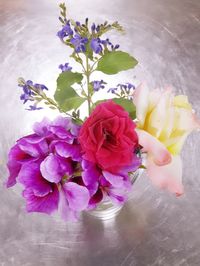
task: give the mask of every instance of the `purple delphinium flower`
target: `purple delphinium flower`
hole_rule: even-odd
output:
[[[68,65],[70,64],[68,63],[63,64],[65,65],[60,64],[58,68],[61,69],[62,72],[67,72],[72,70],[72,67]]]
[[[73,35],[73,31],[72,29],[69,21],[67,21],[66,25],[63,26],[61,30],[57,32],[57,36],[62,40],[66,37],[74,36]]]
[[[94,32],[95,32],[96,28],[96,26],[94,22],[91,27],[91,31]]]
[[[106,84],[103,80],[99,81],[95,80],[97,81],[93,81],[92,84],[94,91],[99,91],[100,89],[104,89],[105,88],[104,84]]]
[[[73,178],[80,172],[81,154],[81,149],[77,139],[80,127],[74,124],[70,119],[60,117],[52,122],[46,119],[39,123],[36,123],[33,128],[34,133],[18,140],[15,146],[10,149],[7,166],[10,174],[6,183],[6,187],[11,187],[18,182],[24,186],[23,196],[26,200],[26,207],[28,212],[40,212],[50,214],[58,210],[63,219],[76,219],[79,212],[87,207],[89,199],[89,192],[82,181],[82,185],[78,184],[81,177],[77,178]]]
[[[108,46],[109,48],[110,46],[111,50],[116,50],[120,47],[119,44],[115,45],[112,44],[108,38],[105,40],[101,40],[101,44],[105,46],[103,47],[106,47],[108,50]]]
[[[73,46],[74,46],[75,50],[78,53],[87,51],[86,50],[86,45],[88,41],[88,39],[79,35],[80,34],[76,34],[70,41]]]
[[[21,94],[20,98],[23,102],[24,105],[27,101],[31,101],[31,102],[35,101],[34,96],[35,98],[36,94],[30,87],[31,87],[35,90],[39,92],[44,90],[48,90],[48,89],[45,85],[36,83],[34,84],[31,80],[27,80],[24,85],[20,84],[17,86],[22,87],[23,91],[23,94]],[[35,105],[30,105],[28,110],[31,110],[29,111],[44,109],[41,107],[37,107],[37,103],[33,104]]]
[[[41,107],[37,107],[37,105],[29,105],[29,108],[25,110],[32,111],[44,109]]]
[[[100,54],[102,52],[103,48],[101,44],[101,42],[100,38],[93,38],[91,41],[90,46],[95,53]]]
[[[131,188],[131,182],[130,178],[128,174],[129,172],[133,172],[137,170],[141,164],[141,158],[137,157],[135,153],[132,163],[128,166],[124,167],[117,173],[113,173],[106,171],[104,171],[97,166],[93,163],[85,160],[82,161],[82,169],[83,167],[82,179],[84,183],[90,192],[89,208],[95,208],[98,203],[107,198],[110,198],[113,203],[122,204],[127,200],[127,192],[129,192]]]
[[[109,88],[107,92],[110,93],[115,93],[117,90],[117,88]]]
[[[127,84],[118,84],[117,87],[123,90],[123,89],[127,92],[125,93],[130,93],[131,90],[135,90],[135,86],[134,85],[130,83],[125,83]]]

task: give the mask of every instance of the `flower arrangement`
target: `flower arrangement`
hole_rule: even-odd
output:
[[[134,68],[138,63],[136,59],[127,53],[120,50],[118,44],[114,45],[108,38],[104,38],[105,34],[112,30],[123,32],[122,26],[117,22],[111,24],[107,22],[98,25],[94,23],[90,24],[87,18],[83,24],[68,18],[65,4],[60,4],[60,21],[62,26],[57,35],[64,44],[72,49],[71,56],[82,71],[76,71],[67,63],[59,65],[60,72],[57,81],[57,87],[53,99],[47,95],[48,89],[45,85],[34,83],[29,80],[19,79],[19,86],[23,91],[20,98],[24,104],[30,103],[28,110],[33,111],[42,109],[44,105],[61,113],[53,122],[46,118],[34,124],[32,133],[19,139],[9,152],[7,165],[9,172],[9,176],[6,182],[8,188],[20,183],[23,187],[23,196],[26,201],[26,208],[28,212],[39,212],[51,214],[57,211],[64,220],[77,220],[81,211],[94,209],[108,198],[115,204],[124,204],[131,188],[131,174],[143,167],[154,184],[161,188],[167,189],[178,196],[183,194],[182,171],[180,152],[186,138],[193,130],[200,128],[200,124],[186,96],[182,95],[175,96],[170,88],[163,90],[149,90],[145,83],[137,87],[130,83],[120,84],[110,89],[104,80],[92,80],[93,73],[97,71],[109,75],[114,75],[120,72]],[[111,99],[94,101],[94,95],[103,90],[109,93]],[[86,118],[82,117],[81,107],[86,101],[88,108],[88,114]],[[143,158],[145,153],[145,163]]]

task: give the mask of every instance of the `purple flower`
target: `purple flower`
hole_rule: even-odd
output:
[[[40,90],[48,90],[48,89],[45,85],[36,83],[33,85],[35,89]]]
[[[117,88],[109,88],[107,92],[111,93],[115,93],[117,90]]]
[[[103,80],[99,81],[95,80],[97,81],[93,81],[92,84],[94,91],[99,91],[100,89],[104,89],[105,88],[104,84],[106,84]]]
[[[64,65],[60,64],[58,68],[61,69],[62,72],[67,72],[72,70],[72,67],[69,66],[69,63],[65,63]]]
[[[58,30],[57,36],[62,40],[66,37],[72,36],[73,35],[73,31],[72,29],[69,21],[67,21],[66,25],[64,25],[62,29],[59,31]]]
[[[27,108],[26,110],[31,111],[40,110],[44,108],[40,107],[37,107],[36,103],[35,105],[30,105],[28,110]]]
[[[76,21],[76,26],[80,27],[81,25],[82,24],[78,21]]]
[[[91,31],[94,32],[95,32],[96,28],[96,26],[94,22],[91,27]]]
[[[119,84],[116,86],[120,88],[127,89],[128,87],[129,91],[131,89],[135,89],[135,86],[134,85],[130,83],[125,83],[127,84]]]
[[[112,44],[108,38],[105,40],[101,40],[101,44],[105,46],[104,47],[108,49],[109,46],[111,49],[111,50],[115,50],[119,48],[120,47],[119,44],[115,45]]]
[[[74,46],[75,50],[78,53],[87,51],[86,50],[86,45],[88,41],[88,39],[79,35],[80,34],[76,34],[70,41],[73,46]]]
[[[126,90],[124,91],[129,94],[131,90],[135,90],[135,86],[134,85],[130,83],[125,83],[127,84],[119,84],[116,86],[122,90]]]
[[[102,52],[103,48],[102,47],[100,38],[93,38],[91,41],[90,45],[93,51],[98,54]]]
[[[44,90],[48,90],[48,89],[45,85],[36,83],[34,84],[30,79],[23,84],[24,85],[20,84],[17,86],[22,87],[23,91],[23,94],[21,94],[20,98],[23,102],[24,105],[27,101],[31,101],[31,102],[35,101],[35,99],[36,93],[30,88],[31,86],[34,90],[39,92]],[[37,101],[34,105],[30,105],[28,110],[30,111],[44,109],[41,107],[37,107]]]
[[[34,133],[18,140],[15,146],[10,149],[7,166],[10,174],[6,183],[6,187],[11,187],[18,182],[24,186],[23,196],[26,200],[26,207],[28,212],[40,212],[50,214],[56,211],[58,211],[64,219],[72,218],[75,219],[80,211],[87,208],[89,200],[89,192],[84,183],[77,178],[77,172],[80,173],[81,153],[81,149],[78,143],[77,138],[80,128],[79,126],[74,124],[70,119],[59,117],[51,123],[48,119],[46,119],[39,123],[35,123],[33,129]]]
[[[131,165],[124,167],[117,173],[113,173],[106,171],[104,171],[97,166],[93,163],[85,160],[82,161],[82,167],[83,169],[82,178],[85,185],[90,192],[89,208],[95,208],[97,204],[106,199],[106,198],[110,198],[113,203],[119,204],[123,204],[127,199],[127,192],[129,192],[131,188],[131,182],[128,173],[136,171],[141,164],[141,159],[135,155],[131,164]]]

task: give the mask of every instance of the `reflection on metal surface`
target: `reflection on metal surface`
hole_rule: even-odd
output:
[[[19,0],[0,0],[0,30],[1,34],[0,49],[1,72],[0,77],[1,82],[0,107],[0,165],[1,181],[0,196],[1,200],[0,211],[0,265],[5,266],[65,265],[74,266],[89,266],[168,265],[200,265],[200,226],[199,197],[200,193],[199,164],[200,152],[199,147],[200,137],[197,133],[190,136],[183,152],[184,166],[183,181],[185,185],[185,195],[178,199],[168,193],[155,189],[145,175],[139,178],[134,186],[132,197],[116,218],[106,223],[85,214],[78,223],[65,223],[57,217],[50,217],[38,214],[26,214],[24,208],[24,202],[19,194],[22,188],[15,188],[9,191],[2,186],[8,172],[5,166],[8,149],[16,139],[30,131],[33,121],[40,120],[43,115],[55,116],[54,112],[45,111],[33,113],[26,112],[19,99],[20,92],[17,88],[16,81],[19,76],[41,83],[45,83],[53,92],[58,71],[57,66],[67,60],[68,52],[55,35],[59,25],[57,21],[58,10],[56,1],[40,0],[31,1]],[[159,87],[170,84],[180,92],[186,92],[194,107],[200,116],[200,98],[199,83],[200,63],[199,59],[200,47],[200,4],[199,0],[190,1],[186,0],[115,0],[77,1],[68,0],[70,15],[77,19],[82,19],[87,16],[100,22],[105,19],[110,21],[119,20],[127,30],[127,34],[123,36],[113,34],[113,42],[121,42],[122,48],[135,56],[140,62],[139,66],[133,71],[121,74],[118,78],[110,77],[111,86],[119,82],[133,81],[134,75],[139,80],[145,80],[151,87]]]

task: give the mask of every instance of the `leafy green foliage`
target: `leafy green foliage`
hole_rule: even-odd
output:
[[[76,110],[86,99],[82,97],[80,97],[72,87],[73,84],[77,83],[81,83],[81,82],[83,78],[82,74],[78,73],[68,72],[64,72],[60,74],[57,80],[57,88],[54,97],[59,106],[62,110],[66,112],[71,110],[74,109]]]
[[[137,118],[136,117],[136,110],[135,106],[131,100],[123,98],[113,98],[112,100],[117,104],[121,105],[129,114],[129,116],[133,119]]]
[[[99,60],[96,71],[97,70],[109,75],[116,74],[121,71],[130,69],[135,67],[138,63],[138,61],[133,57],[128,54],[128,53],[120,51],[113,51],[103,55],[101,59]]]

